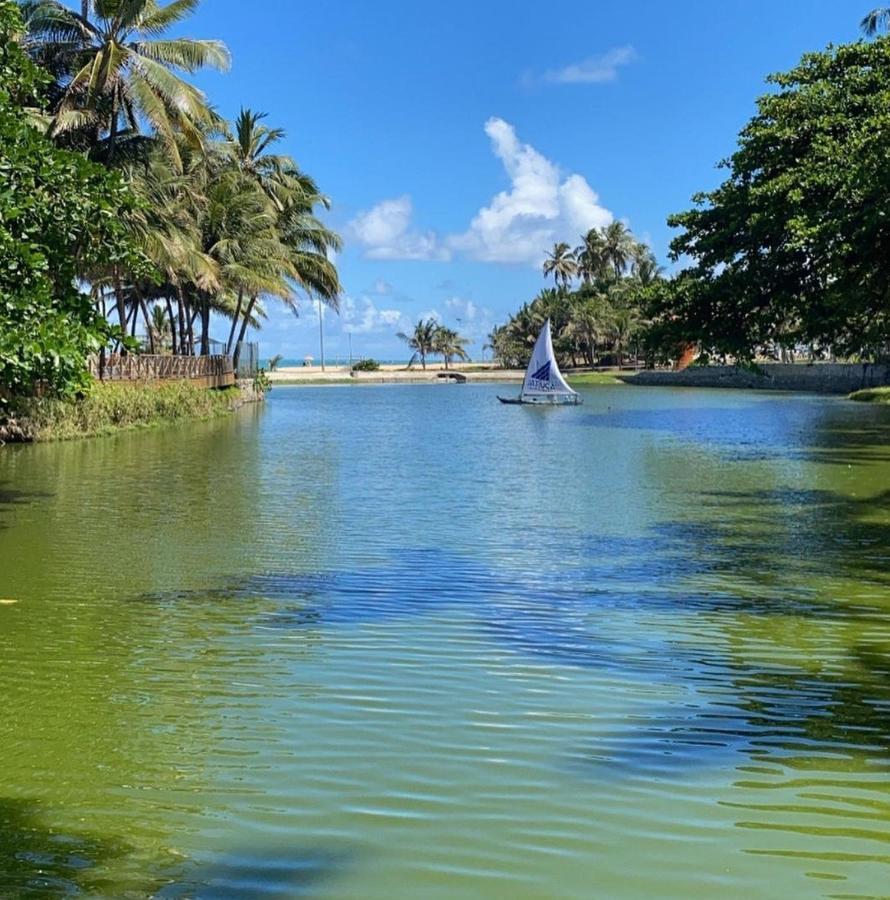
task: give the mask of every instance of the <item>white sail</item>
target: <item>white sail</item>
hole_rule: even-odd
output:
[[[523,384],[520,400],[525,403],[578,403],[580,399],[577,393],[569,387],[559,370],[552,346],[550,320],[547,319],[537,339]]]

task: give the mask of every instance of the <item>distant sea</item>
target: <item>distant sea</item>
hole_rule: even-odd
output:
[[[335,368],[349,365],[350,359],[347,357],[325,357],[325,365]],[[278,368],[303,367],[303,358],[284,358],[278,364]],[[407,366],[409,360],[405,359],[377,359],[378,362],[383,365],[394,365]],[[268,358],[262,358],[260,364],[264,367],[268,367]],[[320,360],[314,357],[313,364],[314,367],[320,367]],[[357,362],[361,357],[354,354],[352,361]],[[439,361],[438,358],[433,361]]]

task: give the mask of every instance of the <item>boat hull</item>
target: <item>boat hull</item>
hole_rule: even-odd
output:
[[[514,398],[505,398],[498,395],[498,399],[502,404],[517,405],[535,405],[544,406],[567,405],[581,405],[583,401],[579,395],[570,396],[563,395],[563,396],[524,398],[520,397]]]

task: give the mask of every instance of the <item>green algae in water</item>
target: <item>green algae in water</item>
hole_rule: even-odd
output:
[[[367,387],[362,392],[276,388],[265,407],[209,423],[61,445],[8,449],[0,456],[0,595],[19,602],[0,608],[0,895],[338,897],[798,897],[882,894],[890,876],[890,419],[887,409],[822,398],[598,386],[586,390],[583,409],[503,410],[494,385]]]

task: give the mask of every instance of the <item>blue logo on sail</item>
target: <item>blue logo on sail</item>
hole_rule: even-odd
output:
[[[551,362],[548,361],[533,373],[529,380],[529,386],[532,390],[547,391],[555,389],[550,380]]]
[[[549,382],[550,378],[550,372],[551,364],[549,360],[535,372],[531,375],[532,379],[544,382]]]

